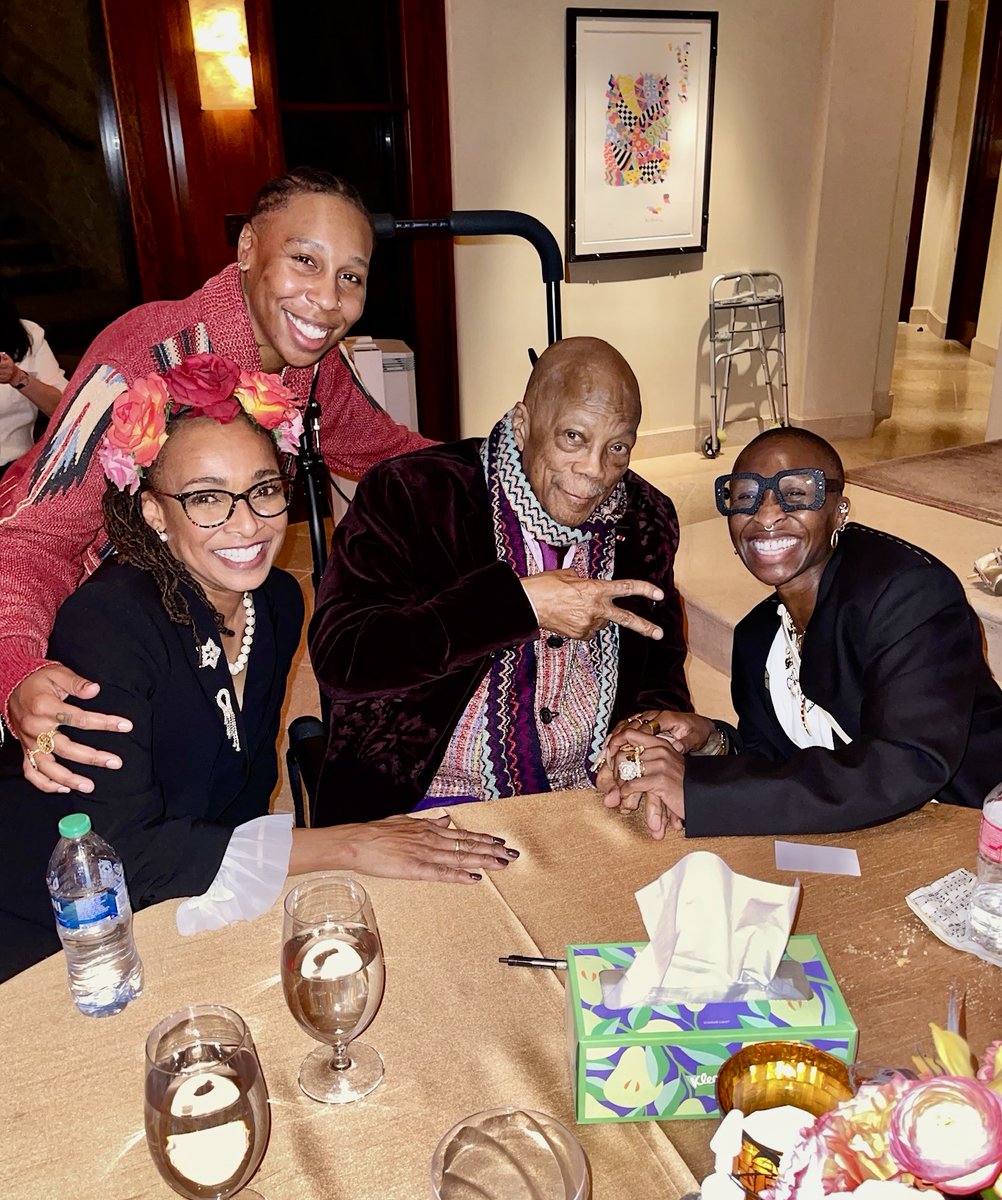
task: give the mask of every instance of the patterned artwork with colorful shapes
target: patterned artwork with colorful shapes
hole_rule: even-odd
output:
[[[626,1010],[608,1008],[603,1001],[601,972],[629,968],[642,944],[568,946],[568,1000],[578,1123],[712,1117],[719,1115],[715,1095],[716,1074],[724,1061],[747,1043],[771,1040],[807,1041],[850,1064],[854,1059],[858,1032],[819,943],[813,935],[791,936],[785,957],[801,963],[812,992],[810,1000],[752,1000],[724,1003],[659,1004]]]
[[[669,164],[669,139],[671,124],[669,109],[670,84],[668,78],[645,73],[635,77],[628,75],[610,75],[606,94],[607,106],[604,158],[605,183],[614,187],[664,183]]]

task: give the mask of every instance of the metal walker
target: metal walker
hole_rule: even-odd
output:
[[[711,459],[717,456],[726,437],[726,413],[732,359],[743,354],[760,355],[773,425],[789,425],[789,417],[785,337],[785,305],[782,281],[778,273],[767,271],[744,271],[715,276],[710,286],[709,302],[710,379],[711,393],[711,431],[703,444],[703,454]],[[717,371],[719,362],[723,362],[723,377],[718,398]],[[777,380],[781,393],[781,405],[777,408],[775,386]],[[722,294],[729,283],[731,287],[730,294]]]

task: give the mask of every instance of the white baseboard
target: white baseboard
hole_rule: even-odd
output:
[[[909,323],[921,325],[941,339],[946,338],[946,321],[929,308],[914,307],[909,310]]]
[[[982,341],[975,337],[972,342],[970,350],[971,358],[975,361],[986,364],[990,366],[995,366],[997,355],[997,349],[989,344]]]
[[[633,457],[647,459],[702,450],[704,441],[710,434],[709,424],[639,432]],[[878,417],[886,414],[870,412],[821,417],[805,417],[792,412],[791,421],[794,426],[810,429],[829,440],[870,437]],[[771,424],[759,418],[728,422],[722,442],[724,446],[746,444]],[[875,397],[875,405],[879,403],[879,397]]]

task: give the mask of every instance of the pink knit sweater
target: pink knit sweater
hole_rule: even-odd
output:
[[[0,698],[5,712],[11,692],[29,674],[46,664],[47,640],[60,604],[96,566],[108,540],[103,528],[102,499],[106,483],[95,456],[114,398],[141,376],[166,369],[187,354],[210,349],[249,370],[261,370],[259,354],[234,263],[185,300],[147,303],[118,318],[93,342],[70,381],[44,440],[10,468],[0,484]],[[342,352],[333,349],[321,361],[316,393],[323,415],[320,436],[322,455],[331,470],[356,478],[378,461],[428,445],[427,440],[397,424],[360,388]],[[285,384],[305,398],[309,393],[314,368],[290,369],[285,374]]]

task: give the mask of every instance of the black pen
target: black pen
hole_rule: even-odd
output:
[[[567,969],[567,961],[563,959],[517,955],[510,955],[499,958],[499,963],[515,966],[555,969]]]

